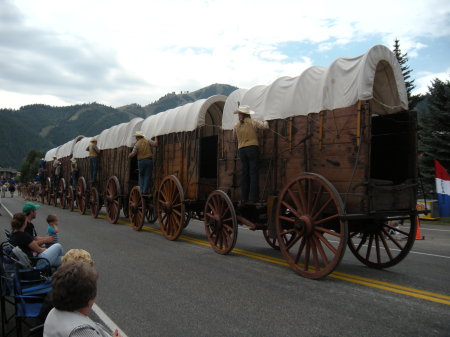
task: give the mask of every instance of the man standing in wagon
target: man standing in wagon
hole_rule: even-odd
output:
[[[238,152],[241,163],[241,178],[240,182],[241,188],[241,200],[244,202],[257,202],[259,198],[259,149],[257,129],[268,129],[268,122],[251,119],[250,115],[255,113],[248,107],[250,106],[242,105],[233,113],[238,114],[239,119],[235,126],[234,131],[237,137],[238,143]]]
[[[142,194],[147,194],[151,181],[152,174],[153,168],[153,155],[152,146],[154,147],[158,146],[157,140],[154,136],[151,140],[145,138],[142,131],[137,131],[134,135],[136,142],[131,153],[129,155],[129,159],[137,155],[139,175],[139,182],[140,190]]]
[[[97,146],[97,142],[96,138],[92,138],[90,142],[90,144],[86,149],[89,153],[89,155],[90,177],[91,181],[96,181],[97,171],[98,171],[99,159],[100,150]]]

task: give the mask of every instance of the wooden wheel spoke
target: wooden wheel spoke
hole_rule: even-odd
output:
[[[329,234],[330,235],[337,237],[342,237],[342,234],[325,228],[320,226],[316,226],[315,229],[317,231],[318,231]]]
[[[381,233],[380,237],[384,248],[390,260],[394,259],[393,258],[392,254],[389,247],[387,243],[384,235],[382,234]]]
[[[372,247],[373,241],[373,235],[371,234],[370,233],[368,246],[366,254],[366,260],[369,260]]]
[[[297,180],[296,183],[298,190],[300,202],[301,205],[306,205],[306,201],[305,200],[306,198],[304,194],[304,188],[303,188],[301,183],[300,180]]]
[[[302,216],[297,212],[298,211],[289,204],[285,201],[283,199],[282,204],[284,206],[288,209],[298,218],[299,218]],[[302,213],[304,213],[303,211]]]
[[[279,215],[281,216],[278,216],[279,219],[287,221],[293,223],[295,223],[295,219],[293,218],[291,218],[283,216]]]
[[[379,242],[379,236],[377,233],[375,236],[375,242],[376,254],[377,262],[380,263],[381,263],[381,254]]]
[[[306,272],[309,268],[310,252],[310,242],[305,237],[306,243],[305,258],[304,265],[304,269]]]
[[[314,236],[312,240],[310,240],[311,244],[311,249],[313,257],[314,267],[317,269],[315,270],[320,270],[320,267],[317,252],[317,248],[315,243]]]
[[[318,249],[320,255],[325,266],[328,266],[329,264],[328,259],[320,241],[317,237],[316,234],[313,238],[315,242],[315,244]]]
[[[393,236],[387,231],[384,229],[382,229],[383,234],[389,237],[390,240],[401,250],[403,249],[402,244],[401,246],[397,239]]]
[[[286,248],[288,251],[304,236],[298,235],[287,244],[289,245],[286,245]],[[287,240],[286,242],[288,242]]]
[[[294,202],[295,206],[295,208],[290,205],[284,200],[282,202],[286,208],[287,208],[292,211],[295,209],[295,213],[297,213],[296,210],[298,210],[303,214],[305,214],[305,209],[301,206],[305,204],[301,204],[297,197],[291,189],[288,189],[287,191],[289,195],[291,200]],[[298,216],[297,214],[296,216]]]
[[[327,247],[333,254],[337,254],[337,249],[321,234],[317,232],[314,233],[314,234],[320,241],[324,243]]]
[[[317,220],[317,218],[333,200],[331,197],[321,206],[321,208],[316,213],[312,215],[312,218],[315,220]]]
[[[340,215],[339,214],[335,214],[331,216],[329,216],[327,217],[315,222],[316,225],[319,225],[330,221],[335,219],[339,218]]]
[[[301,236],[302,240],[301,242],[295,258],[295,263],[298,264],[301,256],[303,252],[305,246],[306,240],[306,238]]]

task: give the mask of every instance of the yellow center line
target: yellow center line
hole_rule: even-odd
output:
[[[366,286],[404,295],[433,302],[450,305],[450,296],[418,289],[412,288],[378,280],[351,274],[335,271],[327,276],[337,279]],[[285,259],[278,258],[262,254],[252,252],[236,248],[231,251],[235,254],[287,267],[289,266]],[[185,241],[200,245],[209,247],[210,243],[208,241],[191,237],[182,234],[179,239]],[[143,226],[143,230],[163,235],[162,231],[158,229],[146,226]],[[132,226],[131,222],[120,220],[118,222],[125,225]],[[104,218],[104,216],[98,216]]]

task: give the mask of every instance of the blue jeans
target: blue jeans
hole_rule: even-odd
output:
[[[63,249],[61,245],[62,244],[56,243],[50,247],[48,248],[43,252],[38,255],[38,257],[47,259],[52,267],[59,267],[61,264],[61,259],[63,255]],[[40,266],[44,264],[46,263],[43,261],[39,261],[36,266]]]
[[[247,146],[239,149],[239,157],[241,161],[241,177],[240,181],[241,189],[241,200],[246,201],[259,201],[259,146]]]
[[[89,156],[90,172],[90,177],[91,181],[95,181],[96,179],[98,169],[99,161],[99,157],[97,156],[91,156],[90,158]]]
[[[151,182],[152,177],[153,165],[153,159],[151,158],[146,158],[138,161],[139,179],[139,184],[141,192],[141,193],[146,194],[148,193],[149,186]]]

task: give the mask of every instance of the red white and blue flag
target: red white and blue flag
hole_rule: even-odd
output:
[[[450,176],[443,166],[435,159],[436,181],[436,189],[439,206],[439,217],[450,217]]]

